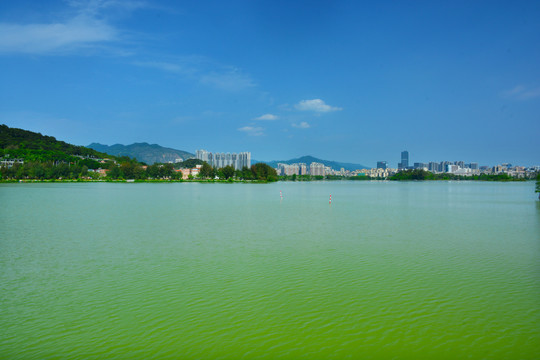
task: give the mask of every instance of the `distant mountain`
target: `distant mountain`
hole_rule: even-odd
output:
[[[155,144],[149,144],[144,142],[142,143],[136,143],[129,145],[116,144],[111,146],[95,143],[88,145],[88,147],[101,152],[116,156],[128,156],[136,159],[149,165],[156,163],[160,163],[175,162],[176,159],[180,158],[184,160],[194,157],[194,154],[184,151],[165,147]]]
[[[278,163],[292,164],[295,163],[305,163],[309,167],[310,163],[314,162],[321,163],[332,168],[332,169],[339,170],[342,168],[352,171],[359,169],[367,169],[367,167],[361,164],[345,163],[333,161],[319,159],[309,155],[305,156],[299,158],[287,160],[277,161],[270,161],[265,163],[275,168]]]

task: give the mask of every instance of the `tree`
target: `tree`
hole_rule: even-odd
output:
[[[254,179],[254,175],[250,168],[244,166],[241,171],[241,178],[245,180],[250,180]]]
[[[80,175],[81,176],[88,176],[88,170],[89,170],[87,166],[85,165],[84,165],[81,170]]]
[[[221,170],[225,179],[228,179],[235,175],[234,174],[235,171],[233,166],[232,165],[228,165],[221,169]]]
[[[129,162],[125,162],[120,165],[120,169],[126,179],[135,179],[136,177],[135,165],[133,163]]]
[[[122,178],[123,176],[123,174],[118,166],[113,166],[110,170],[107,175],[109,178],[114,179]]]
[[[205,161],[202,165],[202,166],[200,169],[199,176],[202,178],[212,178],[215,176],[215,172],[213,168],[206,162]]]
[[[172,177],[174,172],[174,168],[173,164],[169,163],[166,164],[165,164],[161,167],[162,173],[162,177],[168,177],[166,178]]]
[[[159,165],[157,164],[153,164],[146,169],[146,175],[149,177],[154,179],[159,178],[160,173],[159,170]]]
[[[254,178],[260,181],[266,181],[271,182],[276,181],[278,180],[278,176],[276,170],[268,165],[264,163],[259,163],[252,165],[251,170],[254,176]]]
[[[173,165],[178,168],[193,168],[197,166],[195,165],[203,165],[205,162],[199,159],[187,159],[182,162],[176,163]]]

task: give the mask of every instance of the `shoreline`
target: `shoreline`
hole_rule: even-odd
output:
[[[198,180],[168,179],[139,180],[127,179],[123,180],[87,179],[5,179],[0,179],[0,183],[88,183],[225,183],[229,184],[240,183],[251,183],[258,184],[282,182],[300,183],[305,182],[309,183],[314,182],[333,182],[340,181],[363,182],[381,181],[396,182],[437,182],[441,181],[470,182],[521,182],[536,181],[533,179],[426,179],[422,180],[414,179],[405,179],[401,180],[389,179],[383,179],[367,178],[359,181],[354,179],[347,178],[345,179],[328,179],[306,180],[295,180],[281,179],[277,181],[247,180],[216,180],[202,179]]]

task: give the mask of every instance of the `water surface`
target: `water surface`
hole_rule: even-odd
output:
[[[454,359],[535,359],[540,349],[540,208],[531,183],[437,182],[316,182],[308,183],[248,184],[153,183],[117,184],[110,183],[0,184],[0,358],[19,359],[84,358],[88,359],[167,358],[198,359],[412,359],[421,358]]]

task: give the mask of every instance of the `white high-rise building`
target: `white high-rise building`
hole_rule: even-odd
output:
[[[314,175],[324,176],[325,174],[325,165],[321,163],[312,162],[310,165],[310,175]]]
[[[197,150],[196,153],[196,158],[200,160],[204,161],[210,164],[212,163],[212,153],[209,152],[205,150]]]
[[[299,174],[300,169],[299,164],[293,163],[295,164],[292,164],[278,163],[278,167],[277,169],[278,175],[288,175],[286,176],[294,175],[299,175],[300,173]]]
[[[251,167],[251,152],[231,153],[212,153],[205,150],[197,150],[196,155],[197,159],[204,161],[208,163],[213,167],[217,169],[222,168],[229,165],[233,166],[236,170],[240,170],[244,167]]]
[[[299,166],[299,175],[307,175],[308,171],[307,173],[307,167],[305,163],[300,163]]]

